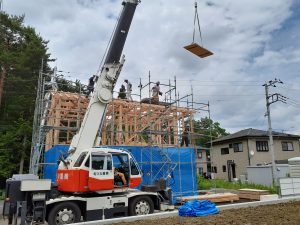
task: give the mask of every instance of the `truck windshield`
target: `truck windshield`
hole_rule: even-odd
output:
[[[92,169],[95,170],[112,170],[112,159],[110,155],[106,155],[92,154]]]
[[[97,155],[93,155],[92,158],[92,169],[97,170],[103,170],[104,166],[104,164],[105,156]]]
[[[80,167],[85,158],[87,154],[87,152],[85,152],[81,153],[81,154],[78,158],[74,165],[74,167]]]

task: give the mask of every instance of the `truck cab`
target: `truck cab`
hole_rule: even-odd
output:
[[[96,191],[99,193],[105,193],[123,191],[128,188],[135,188],[141,184],[141,172],[131,153],[124,150],[118,150],[107,148],[92,148],[83,152],[82,152],[74,164],[73,169],[59,170],[57,174],[57,178],[58,190],[62,192],[91,192]],[[126,182],[124,183],[119,175],[124,175]]]

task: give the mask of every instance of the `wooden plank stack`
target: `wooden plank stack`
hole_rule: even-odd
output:
[[[243,199],[260,200],[260,196],[263,195],[268,195],[269,193],[270,192],[266,190],[250,189],[239,189],[238,192],[239,190],[238,196],[239,194],[239,198]]]
[[[178,197],[177,200],[178,203],[182,203],[193,200],[210,200],[210,201],[215,203],[228,202],[238,201],[239,200],[239,196],[237,194],[229,193],[219,193],[215,194],[208,194],[204,195],[192,196]]]

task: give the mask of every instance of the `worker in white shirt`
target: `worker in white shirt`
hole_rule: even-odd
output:
[[[126,98],[129,100],[133,101],[131,94],[132,90],[132,85],[126,78],[124,81],[126,84]]]
[[[160,82],[158,82],[160,81],[156,82],[156,85],[152,87],[152,95],[153,103],[156,103],[156,105],[159,101],[159,95],[162,95],[162,92],[160,92]]]

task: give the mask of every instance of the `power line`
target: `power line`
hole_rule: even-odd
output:
[[[291,98],[287,98],[289,102],[290,101],[296,104],[299,104],[300,106],[300,102],[298,102],[298,101]]]
[[[250,84],[248,85],[244,84],[246,85],[240,84],[194,84],[192,85],[196,87],[197,86],[207,87],[212,86],[224,86],[233,87],[237,87],[241,86],[242,87],[247,86],[251,87],[249,86],[254,87],[252,86],[256,87],[260,87],[262,85],[250,85]],[[179,86],[190,86],[190,84],[182,84]],[[201,81],[197,81],[198,82],[202,83],[201,82]],[[192,81],[195,82],[196,82],[196,81]]]
[[[207,94],[203,95],[201,94],[199,95],[193,95],[196,96],[222,96],[226,97],[226,96],[230,97],[235,96],[247,96],[245,97],[252,96],[263,96],[263,94]]]
[[[293,106],[297,108],[300,108],[300,105],[289,102],[287,102],[287,104]]]
[[[300,91],[300,89],[291,88],[281,87],[279,88],[282,89],[295,91]]]

